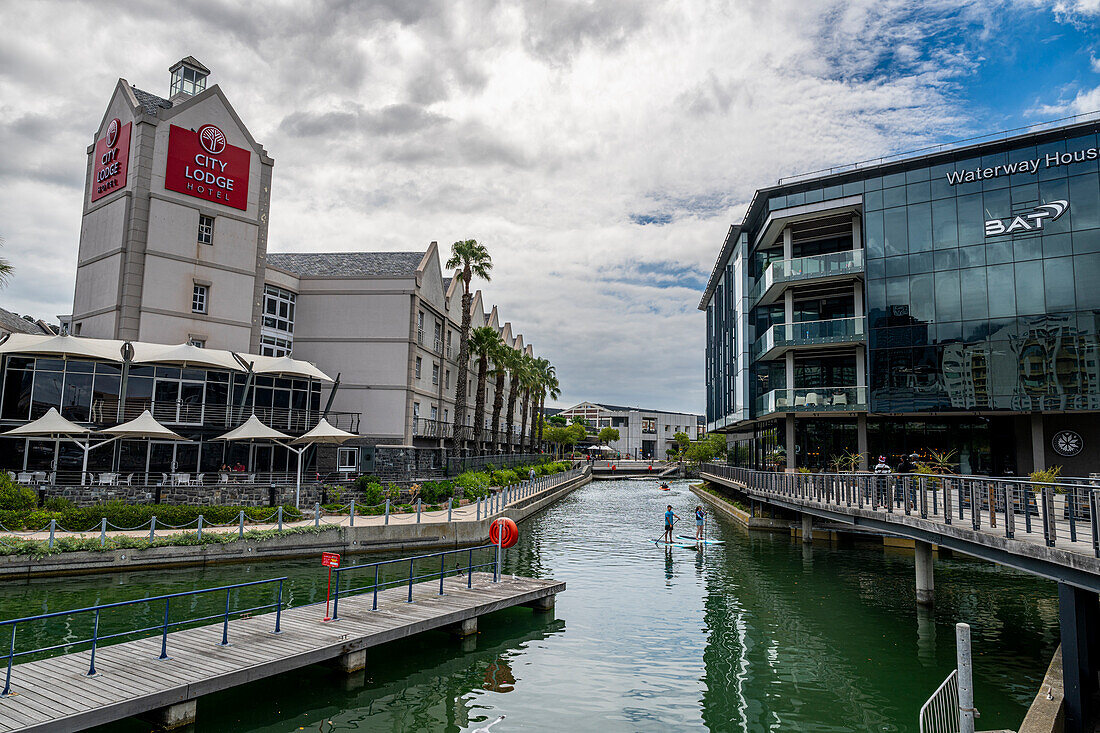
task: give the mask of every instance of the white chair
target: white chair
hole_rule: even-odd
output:
[[[806,406],[817,406],[821,404],[820,399],[818,394],[812,392],[806,394]]]
[[[164,486],[167,485],[171,485],[171,481],[167,473],[162,473],[162,479],[160,485]]]
[[[182,486],[186,486],[190,485],[190,473],[179,473],[174,476],[176,484]]]
[[[132,481],[135,474],[131,473],[124,478],[119,477],[118,481],[118,485],[123,486],[132,486]]]
[[[114,484],[117,474],[104,472],[99,474],[98,484],[101,486],[109,486]]]
[[[795,395],[794,406],[796,408],[800,407],[805,406],[806,402],[806,396],[802,395]]]
[[[256,473],[252,473],[248,475],[247,480],[248,483],[255,483],[256,479]]]
[[[228,485],[229,481],[229,474],[224,472],[218,474],[219,478],[218,479],[218,485],[223,486]]]
[[[33,475],[29,472],[19,472],[17,479],[18,483],[26,485],[33,483]]]
[[[847,396],[845,393],[838,393],[833,396],[832,403],[834,405],[848,405]]]
[[[16,481],[17,479],[16,473],[12,471],[8,470],[6,472],[10,478],[11,480]]]
[[[194,481],[194,485],[200,486],[204,484],[205,478],[205,473],[200,473],[196,475]]]

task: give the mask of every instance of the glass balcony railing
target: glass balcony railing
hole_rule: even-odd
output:
[[[864,258],[862,248],[820,255],[789,259],[772,262],[755,284],[750,295],[751,303],[756,304],[775,286],[783,283],[854,274],[864,271]]]
[[[756,418],[772,413],[795,412],[823,412],[836,411],[840,412],[867,411],[867,387],[814,387],[813,388],[775,389],[761,396],[756,400]]]
[[[862,317],[844,318],[773,325],[753,344],[753,358],[758,359],[779,348],[857,342],[864,341],[866,337],[866,319]]]

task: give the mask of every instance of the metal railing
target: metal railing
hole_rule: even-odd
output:
[[[974,722],[979,712],[974,708],[973,689],[973,675],[970,627],[965,623],[956,623],[957,668],[951,672],[920,709],[918,717],[918,725],[920,733],[974,733]]]
[[[867,409],[867,388],[858,386],[846,387],[823,387],[815,387],[788,389],[782,388],[773,390],[757,398],[755,406],[755,415],[759,416],[779,412],[816,412],[863,411]]]
[[[1021,532],[1026,536],[1040,537],[1048,548],[1059,542],[1068,543],[1074,551],[1090,551],[1100,559],[1100,478],[1089,484],[1061,482],[1038,482],[1013,478],[940,474],[808,473],[768,472],[717,464],[703,464],[700,472],[740,483],[749,489],[782,497],[833,507],[918,516],[951,525],[968,526],[975,531],[997,532],[1012,540]]]
[[[438,420],[417,417],[413,419],[412,426],[412,436],[417,437],[435,439],[444,439],[453,437],[453,424],[449,422],[445,422]]]
[[[270,579],[176,593],[140,599],[103,604],[78,609],[54,612],[0,621],[0,637],[10,628],[10,643],[4,688],[0,696],[12,695],[12,669],[14,658],[62,650],[68,653],[73,647],[90,645],[88,677],[96,674],[96,649],[104,641],[154,632],[161,634],[160,659],[168,659],[168,639],[169,629],[192,625],[216,619],[222,620],[221,646],[229,646],[228,626],[231,614],[239,617],[259,611],[275,610],[273,634],[281,633],[280,623],[283,604],[283,584],[287,577]],[[17,630],[19,626],[47,619],[72,617],[87,614],[91,617],[91,636],[83,639],[67,639],[62,643],[31,649],[17,651]],[[105,611],[144,604],[151,605],[164,602],[163,621],[155,625],[109,633],[100,633],[101,617]],[[222,592],[226,593],[224,610],[218,613],[180,620],[171,620],[170,613],[172,600]],[[275,602],[242,608],[233,606],[233,591],[243,588],[277,584]],[[67,625],[71,634],[73,625],[70,621]]]
[[[170,487],[194,487],[227,488],[249,485],[262,485],[279,487],[294,486],[298,476],[293,472],[225,471],[149,471],[57,470],[28,470],[8,471],[9,475],[18,483],[32,488],[46,486],[83,486],[107,488],[140,487],[151,489]],[[302,485],[315,485],[318,481],[309,478],[312,474],[303,473]]]
[[[491,465],[496,469],[509,468],[519,465],[532,464],[543,464],[551,461],[551,457],[544,454],[490,454],[483,455],[452,458],[447,459],[447,474],[454,474],[469,470],[479,470]]]
[[[378,593],[388,588],[407,586],[407,603],[414,603],[414,586],[418,581],[439,580],[438,596],[444,595],[444,580],[449,575],[453,576],[466,575],[466,588],[472,588],[474,571],[488,568],[492,569],[494,583],[500,581],[501,569],[505,550],[498,545],[486,544],[478,547],[445,551],[360,565],[339,567],[333,570],[333,603],[331,621],[339,621],[339,601],[342,597],[373,593],[372,610],[378,610]],[[366,585],[341,590],[341,576],[373,570],[373,579]],[[408,563],[408,575],[387,580],[382,568]],[[418,571],[417,562],[436,558],[439,560],[439,569],[426,572]],[[494,555],[490,562],[474,563],[474,552],[492,551]],[[466,557],[465,567],[460,563],[447,568],[447,557]]]
[[[863,316],[835,319],[776,324],[769,328],[753,345],[753,357],[757,359],[776,348],[791,346],[803,346],[822,345],[864,341],[866,337],[866,320]]]
[[[862,249],[854,249],[819,255],[780,260],[772,262],[756,282],[750,293],[750,302],[756,304],[774,284],[836,276],[857,274],[864,271],[864,258]]]

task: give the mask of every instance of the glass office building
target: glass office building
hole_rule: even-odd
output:
[[[699,308],[707,313],[707,429],[730,434],[732,460],[744,465],[824,468],[844,453],[886,454],[894,466],[905,454],[954,449],[960,471],[1012,475],[1059,463],[1067,476],[1099,471],[1100,368],[1097,358],[1100,317],[1100,124],[1094,121],[975,144],[792,179],[756,192],[742,223],[730,228]]]

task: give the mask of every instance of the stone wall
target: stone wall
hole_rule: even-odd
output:
[[[110,487],[90,486],[48,486],[39,488],[39,503],[55,496],[68,499],[78,506],[94,505],[111,501],[120,501],[131,504],[145,504],[156,503],[204,506],[213,505],[270,506],[281,504],[295,504],[295,486],[241,483],[215,486],[116,486]],[[319,483],[302,483],[299,502],[301,506],[311,506],[322,499],[322,487]]]

